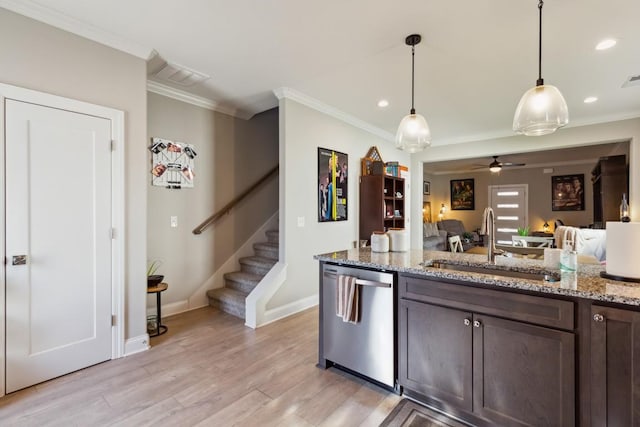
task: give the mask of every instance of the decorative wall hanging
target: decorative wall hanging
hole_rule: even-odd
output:
[[[451,204],[451,210],[474,210],[475,208],[474,179],[463,179],[459,180],[450,180]]]
[[[175,189],[185,188],[193,188],[195,173],[194,160],[197,154],[193,145],[161,138],[153,137],[152,143],[148,148],[152,153],[152,185]]]
[[[348,155],[344,153],[322,148],[318,148],[318,222],[342,221],[347,219],[348,205],[347,201],[348,181],[348,175],[347,171],[348,165]]]
[[[576,174],[574,175],[551,176],[551,180],[552,186],[551,190],[552,194],[552,211],[570,211],[585,210],[584,191],[584,174]]]

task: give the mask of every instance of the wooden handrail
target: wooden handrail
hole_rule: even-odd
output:
[[[271,170],[257,181],[250,187],[219,210],[213,214],[194,229],[192,230],[193,234],[200,234],[208,227],[213,224],[224,215],[229,213],[232,208],[233,208],[242,200],[256,189],[274,175],[278,174],[279,166],[277,165]]]

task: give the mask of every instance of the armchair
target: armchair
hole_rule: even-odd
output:
[[[463,242],[463,247],[465,251],[469,249],[474,246],[474,242],[480,242],[480,236],[475,231],[471,232],[465,231],[462,221],[453,219],[446,219],[438,222],[437,225],[440,230],[446,231],[447,235],[447,239],[454,236],[460,236]],[[471,235],[471,242],[465,243],[463,238],[466,232]]]

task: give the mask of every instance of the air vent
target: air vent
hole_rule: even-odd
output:
[[[160,70],[155,73],[155,76],[159,79],[183,86],[191,86],[203,82],[211,77],[207,75],[174,63],[167,62]]]
[[[634,75],[636,76],[631,76],[623,83],[622,87],[629,87],[636,86],[640,86],[640,75]]]

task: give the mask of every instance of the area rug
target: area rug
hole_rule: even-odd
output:
[[[431,410],[408,399],[402,399],[393,410],[380,425],[380,427],[465,427],[466,425],[455,421],[435,411]]]

